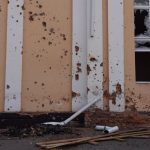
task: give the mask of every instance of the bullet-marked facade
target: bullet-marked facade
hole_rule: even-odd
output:
[[[97,97],[102,99],[94,105],[103,110],[107,110],[116,112],[131,111],[150,111],[150,105],[149,101],[150,93],[150,53],[150,30],[149,26],[150,0],[60,0],[0,0],[0,70],[1,74],[0,79],[0,112],[73,112],[77,111]]]

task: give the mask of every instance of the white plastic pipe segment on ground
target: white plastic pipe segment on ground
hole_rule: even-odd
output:
[[[62,122],[50,122],[44,123],[42,124],[48,125],[52,125],[57,126],[58,125],[63,126],[67,124],[79,115],[90,107],[98,101],[100,100],[100,98],[96,98],[94,99],[89,103],[85,106],[75,113],[70,117],[64,121]]]
[[[95,130],[98,130],[103,131],[108,129],[112,127],[107,126],[97,125],[95,128]]]
[[[97,125],[95,128],[95,130],[105,131],[103,132],[107,133],[111,133],[116,132],[120,129],[119,128],[118,126],[111,127],[107,126]]]
[[[106,133],[113,133],[119,131],[119,127],[117,126],[113,126],[115,127],[107,128],[103,131]]]

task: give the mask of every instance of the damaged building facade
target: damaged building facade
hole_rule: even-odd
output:
[[[0,79],[0,112],[75,112],[96,98],[102,99],[94,105],[96,107],[105,110],[116,112],[133,111],[150,111],[150,57],[150,0],[7,0],[0,0],[0,70],[1,74]]]

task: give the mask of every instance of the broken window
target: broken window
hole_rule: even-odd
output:
[[[135,42],[135,46],[137,50],[140,49],[138,50],[143,50],[144,51],[145,50],[149,50],[150,48],[150,41],[144,41],[136,40]]]
[[[135,56],[136,74],[136,81],[139,82],[150,82],[150,4],[149,2],[150,0],[135,0],[134,14],[135,32]]]
[[[150,38],[150,27],[149,14],[149,10],[145,9],[147,10],[141,9],[135,9],[134,13],[135,17],[135,36],[138,37],[149,36]]]
[[[145,6],[149,5],[149,0],[135,0],[135,4],[136,6],[139,5],[145,5]]]

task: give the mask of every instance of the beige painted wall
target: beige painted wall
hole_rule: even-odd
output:
[[[71,66],[72,44],[72,1],[68,0],[32,0],[25,0],[24,27],[24,39],[23,62],[23,70],[22,93],[22,111],[27,112],[64,112],[71,111],[71,86]]]
[[[71,103],[72,105],[71,96],[71,70],[72,32],[72,0],[38,0],[25,0],[24,11],[24,35],[23,58],[23,69],[22,92],[22,111],[27,112],[64,112],[71,111]],[[126,105],[126,109],[129,110],[150,111],[149,96],[150,96],[149,92],[150,86],[149,84],[136,84],[135,79],[135,67],[134,38],[134,29],[133,0],[125,0],[125,7],[124,11],[125,15],[125,87]],[[4,105],[4,97],[5,63],[6,35],[6,29],[7,1],[0,0],[0,43],[0,70],[1,74],[0,79],[0,111],[3,111]],[[104,107],[107,111],[108,107],[109,98],[108,87],[108,18],[108,4],[108,0],[103,0],[103,30],[104,58],[103,62],[104,72]]]
[[[125,3],[125,86],[126,102],[126,106],[127,110],[131,110],[146,111],[150,111],[150,84],[139,84],[135,82],[135,58],[134,33],[134,13],[133,4],[133,0],[126,0],[124,1]]]
[[[135,54],[134,35],[134,13],[133,0],[125,0],[124,2],[125,30],[125,78],[125,92],[126,106],[126,110],[137,111],[150,111],[150,88],[150,84],[137,84],[135,78]],[[108,12],[108,0],[103,0],[103,37],[104,43],[103,41],[104,47],[104,58],[103,62],[104,70],[104,109],[108,110],[109,105],[108,100],[109,102],[109,89],[108,82],[109,84],[108,58]]]
[[[7,14],[7,1],[3,0],[0,0],[0,111],[3,111],[4,109],[4,91],[5,87],[4,89],[5,72],[5,64],[6,52],[5,54],[6,50],[5,52],[6,48],[6,25],[7,19],[6,21],[7,17],[6,18]]]
[[[134,13],[133,0],[125,0],[124,2],[125,28],[125,90],[126,106],[126,110],[136,111],[150,111],[150,88],[150,84],[137,84],[135,78],[135,54],[134,35]],[[109,97],[109,88],[108,84],[109,80],[108,61],[108,15],[108,0],[103,0],[103,37],[104,43],[103,41],[104,47],[104,58],[103,62],[104,70],[104,109],[108,110],[109,105],[108,101]]]

